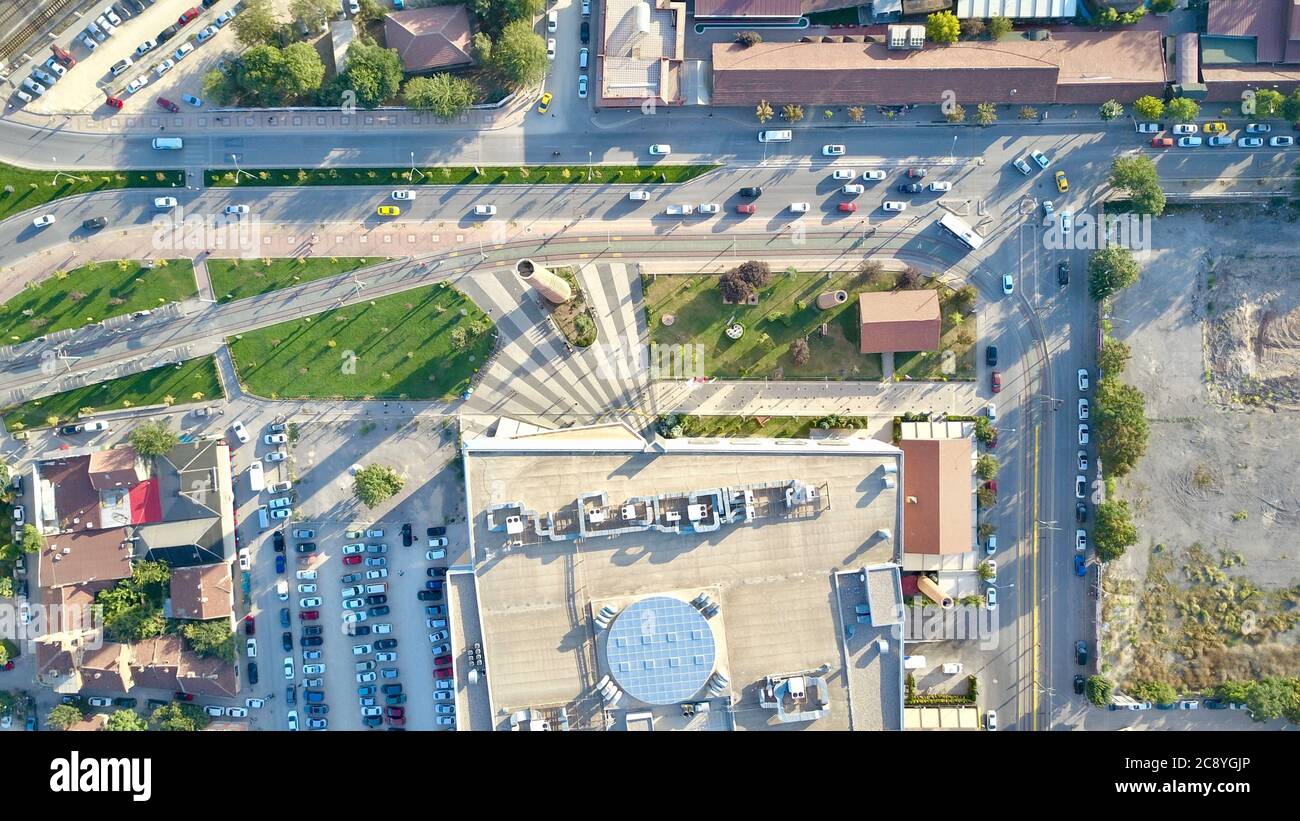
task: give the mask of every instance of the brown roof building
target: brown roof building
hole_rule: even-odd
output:
[[[1230,37],[1253,41],[1255,50],[1254,63],[1300,63],[1300,0],[1211,0],[1207,19],[1206,34],[1211,37]]]
[[[165,635],[140,641],[130,645],[131,654],[129,665],[131,678],[136,686],[148,689],[178,690],[177,678],[184,652],[182,639],[176,635]]]
[[[694,10],[694,18],[699,19],[778,19],[799,18],[802,14],[802,0],[696,0]]]
[[[106,529],[53,534],[46,536],[46,545],[38,553],[37,583],[40,588],[53,588],[95,582],[111,581],[131,577],[132,550],[125,528]]]
[[[933,439],[903,439],[898,443],[904,454],[904,547],[908,554],[950,554],[965,553],[973,550],[972,529],[972,484],[971,443],[969,438]]]
[[[470,53],[472,36],[466,9],[464,5],[437,5],[424,8],[395,12],[384,16],[384,30],[387,47],[398,50],[405,72],[416,73],[467,66],[474,62]]]
[[[602,0],[600,38],[593,45],[596,77],[592,79],[596,88],[597,107],[643,107],[647,104],[680,105],[693,101],[696,94],[693,81],[689,90],[683,86],[690,80],[684,70],[686,15],[686,3],[669,0]]]
[[[131,689],[132,681],[129,663],[131,655],[130,645],[113,642],[104,642],[100,648],[86,649],[82,655],[80,664],[81,684],[83,688],[100,691],[113,692],[125,692]]]
[[[226,562],[173,569],[170,586],[172,618],[206,621],[219,618],[230,618],[233,613],[233,586],[231,565]]]
[[[934,350],[939,349],[942,325],[937,291],[927,289],[889,292],[864,292],[859,295],[860,329],[860,353],[873,353]]]
[[[997,41],[968,41],[944,46],[930,45],[918,50],[890,50],[883,42],[851,43],[764,43],[747,48],[737,43],[721,43],[712,45],[713,104],[723,106],[753,105],[763,99],[795,99],[814,104],[931,104],[953,93],[959,103],[1098,103],[1110,99],[1131,100],[1146,94],[1163,95],[1167,80],[1160,32],[1124,30],[1107,32],[1054,32],[1048,40],[1009,38]]]
[[[91,453],[87,468],[88,477],[91,485],[96,491],[120,489],[127,491],[148,476],[144,465],[134,448],[128,445]]]

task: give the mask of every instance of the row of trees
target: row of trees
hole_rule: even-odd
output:
[[[1300,88],[1285,96],[1274,89],[1255,89],[1248,92],[1243,101],[1243,114],[1259,119],[1268,119],[1280,117],[1292,123],[1300,122]],[[1156,97],[1148,95],[1138,98],[1133,105],[1134,112],[1145,120],[1158,120],[1166,116],[1175,122],[1185,123],[1195,121],[1201,115],[1201,107],[1195,100],[1179,97],[1166,102]]]
[[[147,720],[132,709],[121,709],[109,714],[103,730],[108,731],[146,731],[152,728],[159,731],[192,732],[202,730],[210,724],[211,720],[201,708],[192,704],[173,703],[157,707]],[[84,720],[87,712],[80,702],[75,701],[70,703],[55,705],[46,718],[47,727],[57,730],[66,730]]]

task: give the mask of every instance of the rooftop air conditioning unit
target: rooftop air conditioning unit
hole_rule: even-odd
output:
[[[887,474],[896,474],[898,471],[897,465],[892,463],[884,465],[884,472]]]
[[[887,489],[892,489],[896,487],[896,481],[892,477],[886,476],[883,481],[883,486]]]

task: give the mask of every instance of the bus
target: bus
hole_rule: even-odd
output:
[[[985,241],[973,228],[962,219],[951,213],[944,213],[939,222],[940,227],[959,240],[971,250],[979,250]]]

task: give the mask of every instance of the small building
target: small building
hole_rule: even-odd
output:
[[[970,438],[904,439],[898,443],[904,454],[906,469],[904,479],[904,543],[907,554],[946,555],[968,553],[974,549],[973,510],[972,450]]]
[[[1200,36],[1200,75],[1206,89],[1205,98],[1212,102],[1233,102],[1242,100],[1248,91],[1265,87],[1286,95],[1300,86],[1300,4],[1293,0],[1211,0],[1208,11],[1206,33]]]
[[[696,0],[693,16],[697,20],[705,22],[742,22],[751,21],[765,23],[780,23],[797,21],[803,13],[802,0]]]
[[[397,50],[406,72],[414,74],[426,73],[442,69],[462,68],[474,64],[471,49],[472,34],[466,9],[464,5],[436,5],[423,8],[390,13],[384,17],[385,40],[388,47]]]
[[[888,29],[887,47],[892,50],[901,49],[922,49],[925,44],[925,27],[921,25],[890,25]]]
[[[942,325],[937,291],[926,289],[889,292],[864,292],[859,295],[860,329],[860,353],[908,352],[937,350],[940,345]]]
[[[1074,20],[1078,11],[1078,0],[957,0],[956,17],[963,19],[985,19],[996,16],[1017,20],[1036,20],[1051,19]]]
[[[233,583],[231,565],[227,561],[213,564],[177,568],[172,572],[170,586],[171,618],[205,621],[220,618],[233,619]]]

